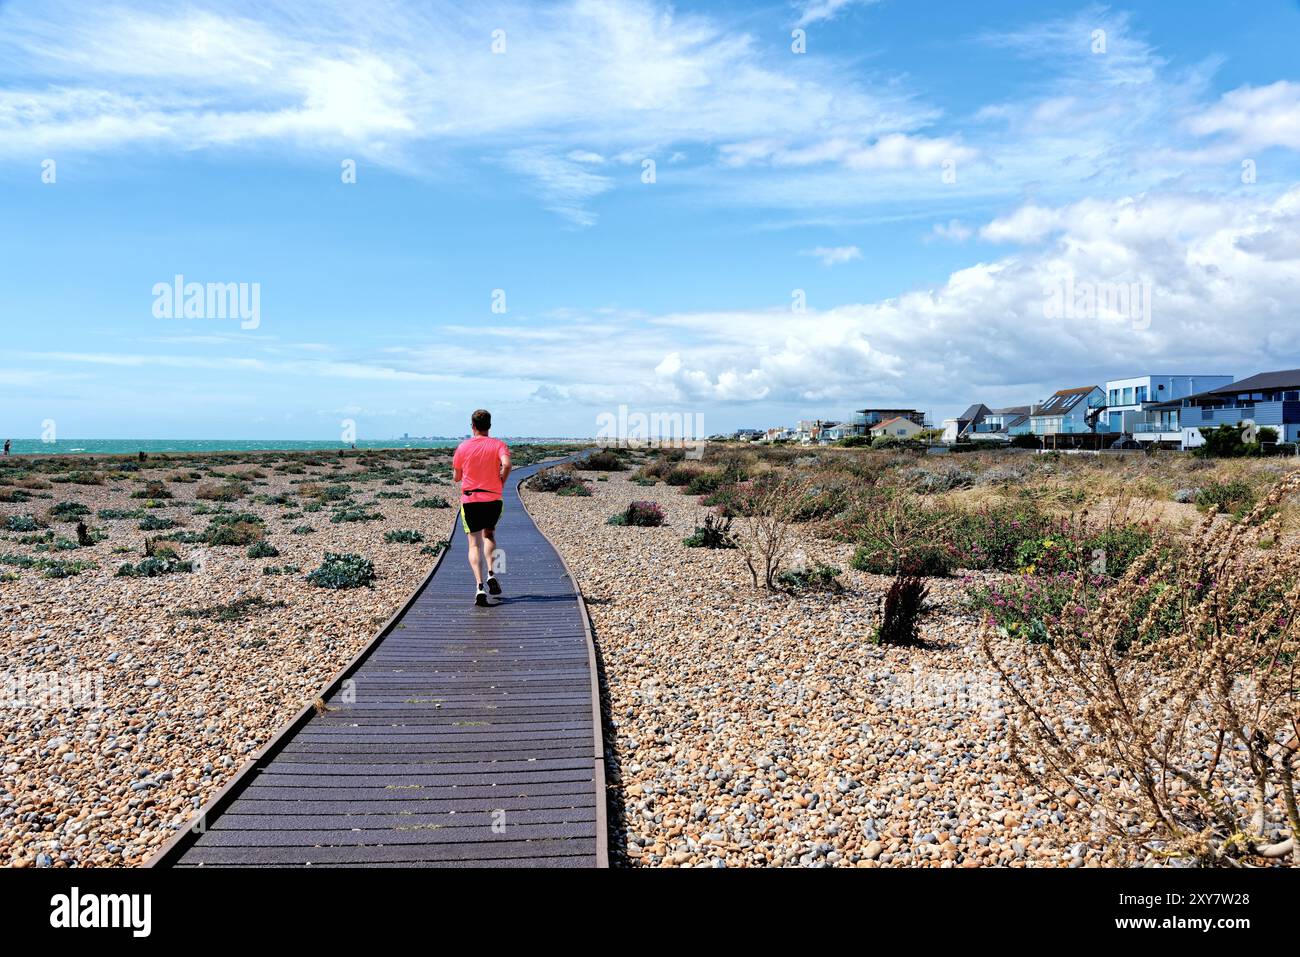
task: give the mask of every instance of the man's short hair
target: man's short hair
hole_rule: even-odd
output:
[[[479,409],[474,412],[471,417],[471,423],[473,428],[478,431],[485,433],[489,431],[491,427],[491,414],[487,410]]]

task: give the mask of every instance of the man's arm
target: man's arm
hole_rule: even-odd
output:
[[[512,468],[510,456],[508,450],[503,450],[500,457],[500,476],[503,486]]]
[[[462,468],[458,466],[454,466],[453,471],[453,479],[454,483],[460,484],[463,479]]]

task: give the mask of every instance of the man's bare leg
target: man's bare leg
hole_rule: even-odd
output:
[[[496,577],[495,570],[496,547],[495,540],[495,529],[485,529],[484,534],[485,564],[486,572],[486,585],[490,594],[498,596],[501,592],[501,587]]]
[[[483,576],[480,563],[480,559],[483,548],[483,531],[469,532],[466,537],[468,548],[468,560],[478,587],[481,591],[483,585]]]

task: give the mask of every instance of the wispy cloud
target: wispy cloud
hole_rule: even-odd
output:
[[[795,25],[802,27],[814,23],[832,19],[844,9],[855,6],[868,6],[880,2],[880,0],[803,0],[798,6],[800,15]]]
[[[945,223],[937,223],[932,226],[931,233],[927,236],[927,240],[946,240],[959,243],[964,242],[973,235],[973,231],[968,225],[957,219],[952,219]]]
[[[585,203],[609,187],[603,176],[578,172],[613,155],[627,162],[660,150],[670,163],[686,156],[682,146],[747,141],[773,131],[786,144],[825,129],[856,129],[869,136],[914,130],[932,110],[913,105],[905,92],[868,89],[834,68],[766,58],[753,37],[711,17],[678,13],[655,0],[577,0],[543,7],[518,2],[473,7],[447,2],[385,4],[383,16],[347,0],[306,5],[285,0],[239,1],[180,10],[148,0],[125,6],[89,7],[51,0],[40,5],[20,2],[0,7],[0,157],[89,150],[289,147],[311,153],[349,151],[369,161],[412,170],[427,165],[426,156],[510,154],[513,167],[536,182],[547,204],[574,222],[591,222]],[[504,30],[503,48],[493,53],[493,30]]]
[[[810,256],[820,259],[823,265],[829,267],[842,264],[863,258],[860,248],[855,245],[846,245],[833,247],[816,247],[812,249],[801,251],[801,255]]]

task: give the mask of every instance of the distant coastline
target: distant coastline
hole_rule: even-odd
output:
[[[62,439],[56,442],[46,442],[39,439],[12,439],[11,455],[41,456],[60,455],[134,455],[139,452],[150,454],[221,452],[308,451],[347,449],[353,444],[325,440],[252,439],[248,440],[142,439]],[[415,448],[447,448],[456,446],[464,437],[428,437],[424,438],[398,438],[358,441],[354,444],[357,450],[374,450]],[[538,445],[588,443],[592,439],[553,437],[508,437],[504,439],[511,444],[534,444]]]

